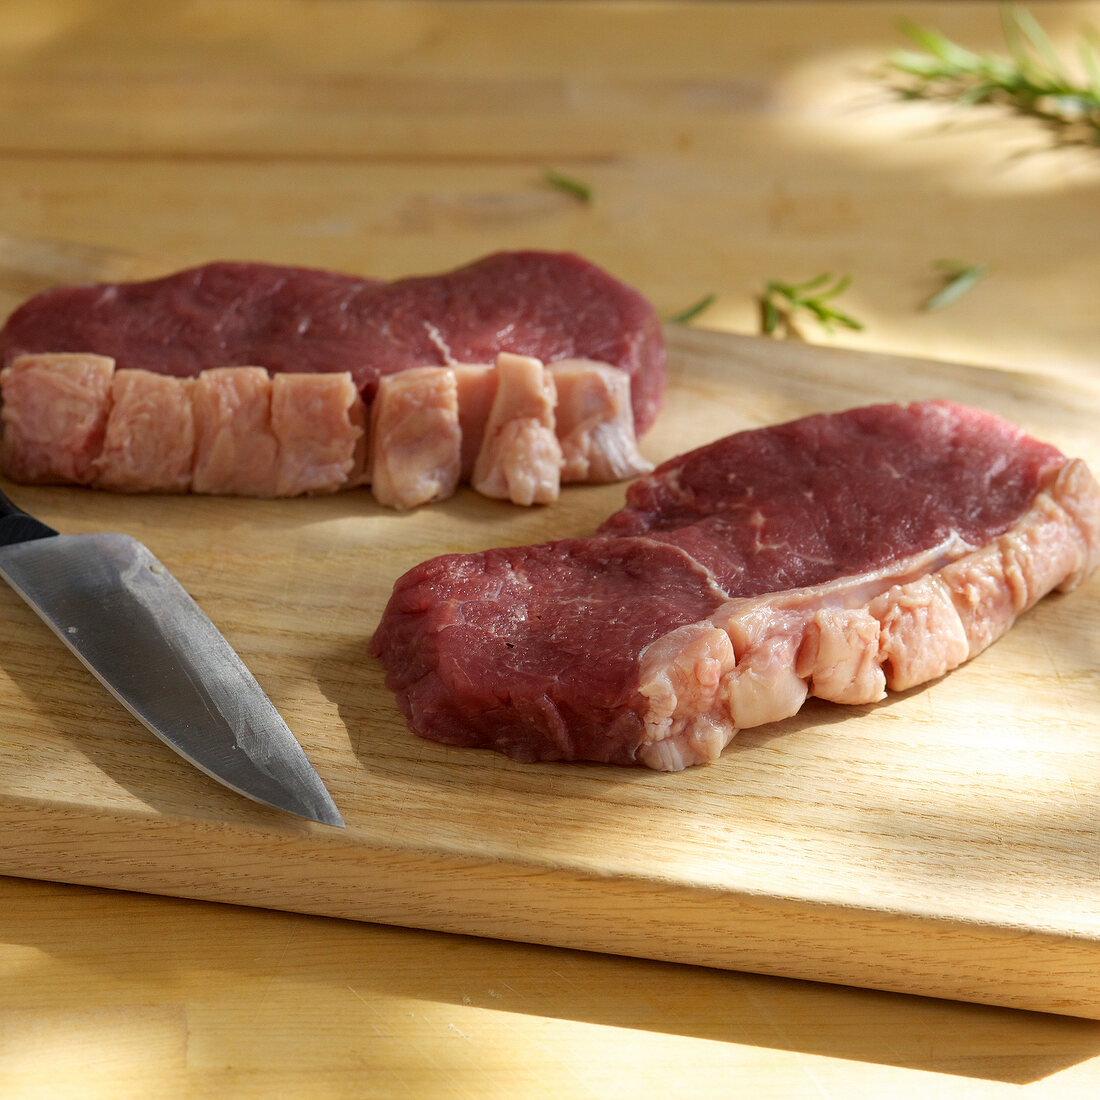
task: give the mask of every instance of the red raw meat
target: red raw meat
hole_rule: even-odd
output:
[[[196,377],[201,370],[230,366],[261,366],[272,372],[350,372],[365,401],[371,402],[380,377],[417,366],[493,362],[501,350],[547,361],[583,357],[611,364],[630,375],[635,429],[639,436],[653,423],[660,406],[665,378],[665,351],[659,317],[645,298],[593,264],[573,254],[525,251],[497,253],[445,274],[412,277],[387,282],[304,268],[233,262],[212,263],[151,281],[58,288],[38,295],[15,310],[0,333],[0,362],[7,364],[26,353],[92,353],[113,358],[120,369],[137,368],[178,377]]]
[[[733,435],[668,462],[630,487],[626,505],[591,537],[431,559],[400,578],[370,645],[415,734],[448,743],[497,749],[521,760],[583,759],[672,770],[715,759],[738,729],[791,716],[810,694],[839,702],[868,703],[943,674],[983,649],[1010,627],[1016,616],[1048,592],[1075,586],[1100,561],[1100,488],[1085,466],[986,412],[944,402],[866,407]]]

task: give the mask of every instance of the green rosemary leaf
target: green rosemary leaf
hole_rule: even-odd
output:
[[[586,184],[572,177],[548,169],[544,175],[544,179],[549,185],[570,195],[584,202],[591,202],[593,195],[592,189]]]
[[[831,324],[837,324],[855,331],[862,331],[864,327],[862,323],[849,315],[835,310],[829,310],[827,316],[823,322],[826,328],[830,328]]]
[[[837,280],[833,287],[825,291],[817,297],[819,301],[825,301],[837,297],[847,289],[851,282],[851,275],[845,275]],[[827,276],[824,281],[827,281]]]
[[[1008,54],[974,52],[950,40],[941,32],[910,22],[900,23],[900,29],[918,49],[895,50],[888,56],[886,70],[892,74],[896,93],[907,99],[943,99],[965,106],[1004,102],[1021,114],[1033,117],[1069,141],[1083,136],[1100,145],[1100,35],[1092,26],[1081,32],[1076,44],[1079,63],[1077,76],[1064,64],[1046,30],[1029,10],[1012,4],[1002,9],[1002,29]]]
[[[902,20],[901,29],[916,45],[920,46],[934,58],[952,68],[968,68],[974,66],[976,55],[952,41],[937,30],[921,26],[909,20]]]
[[[804,308],[810,311],[827,331],[832,331],[833,325],[838,324],[854,330],[862,330],[862,324],[850,316],[822,304],[818,301],[803,303]]]
[[[765,296],[760,299],[761,321],[762,334],[773,335],[776,331],[782,319],[780,311],[770,297]]]
[[[989,264],[967,264],[954,261],[939,261],[935,266],[943,272],[947,280],[943,287],[924,301],[920,308],[925,311],[933,311],[941,309],[953,303],[970,290],[988,271]]]
[[[788,284],[776,283],[777,288],[792,300],[803,297],[808,292],[824,285],[832,278],[831,273],[824,273],[802,283]]]
[[[1084,33],[1078,44],[1078,51],[1082,66],[1089,80],[1089,91],[1092,96],[1100,100],[1100,41],[1100,35],[1095,28],[1089,27]]]
[[[988,102],[995,97],[1001,86],[990,80],[975,84],[971,87],[960,92],[956,101],[963,106],[977,105]]]
[[[836,309],[828,303],[846,290],[852,280],[848,274],[837,278],[831,287],[826,285],[833,279],[832,274],[826,273],[802,282],[792,283],[774,279],[767,280],[764,291],[760,298],[761,328],[764,335],[774,335],[781,326],[789,333],[797,331],[795,321],[799,313],[809,314],[827,331],[832,332],[834,324],[861,331],[864,326],[853,317]]]
[[[1005,9],[1003,18],[1007,28],[1015,27],[1022,39],[1028,43],[1036,58],[1045,65],[1047,75],[1056,80],[1065,82],[1066,78],[1061,60],[1058,56],[1049,37],[1031,12],[1026,9],[1013,6]],[[1021,51],[1020,57],[1027,63],[1026,49]],[[1007,30],[1006,36],[1013,33]]]
[[[706,295],[694,304],[669,318],[669,322],[675,324],[686,324],[693,320],[709,307],[716,299],[714,292]]]
[[[889,60],[893,67],[910,75],[933,77],[939,75],[942,70],[938,59],[910,50],[897,49],[891,52]]]

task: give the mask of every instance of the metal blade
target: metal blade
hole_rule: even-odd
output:
[[[88,535],[61,535],[0,547],[0,573],[107,688],[132,713],[159,738],[201,770],[242,795],[271,806],[321,823],[343,827],[344,823],[329,794],[288,727],[231,646],[185,590],[142,543],[121,533],[100,533]]]

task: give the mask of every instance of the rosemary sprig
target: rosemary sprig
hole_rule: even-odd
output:
[[[897,88],[907,98],[944,99],[963,105],[1002,103],[1023,114],[1040,120],[1066,139],[1081,128],[1091,142],[1100,143],[1100,35],[1092,26],[1081,32],[1076,44],[1082,77],[1072,75],[1037,19],[1025,8],[1007,4],[1000,14],[1008,54],[971,51],[936,30],[905,21],[900,28],[920,50],[903,49],[892,52],[886,66],[891,75],[909,78]]]
[[[592,201],[593,193],[591,187],[585,183],[573,177],[548,169],[544,174],[544,179],[547,184],[586,203]]]
[[[668,318],[669,323],[685,325],[689,323],[712,305],[716,298],[714,292],[706,295],[690,306]]]
[[[801,313],[808,313],[829,333],[835,325],[862,331],[863,324],[828,304],[850,286],[851,277],[847,275],[838,278],[832,286],[826,286],[833,277],[830,273],[826,273],[800,283],[789,283],[774,279],[769,279],[759,300],[762,332],[766,335],[775,335],[781,325],[788,335],[799,335],[795,319]]]
[[[932,311],[941,309],[956,301],[973,287],[989,270],[989,264],[969,264],[954,260],[939,260],[935,265],[946,281],[941,288],[921,303],[921,310]]]

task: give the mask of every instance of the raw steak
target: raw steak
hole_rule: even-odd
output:
[[[365,401],[371,402],[380,378],[416,366],[493,362],[501,350],[550,362],[570,358],[590,358],[626,371],[631,380],[634,426],[639,436],[651,425],[659,409],[665,378],[665,351],[659,317],[645,298],[590,262],[572,254],[527,251],[498,253],[447,273],[386,282],[317,270],[255,263],[215,262],[151,281],[56,288],[32,298],[13,313],[0,333],[0,362],[7,364],[25,353],[92,353],[113,358],[120,369],[136,368],[179,377],[196,377],[201,370],[231,366],[262,366],[272,373],[349,372]]]
[[[583,759],[672,770],[715,759],[738,730],[795,714],[808,695],[845,703],[868,703],[943,674],[986,647],[1044,593],[1074,587],[1100,561],[1100,488],[1085,466],[988,413],[942,401],[872,406],[733,435],[668,462],[630,486],[626,505],[590,537],[431,559],[400,577],[371,643],[414,733],[446,743],[493,748],[521,760]]]

